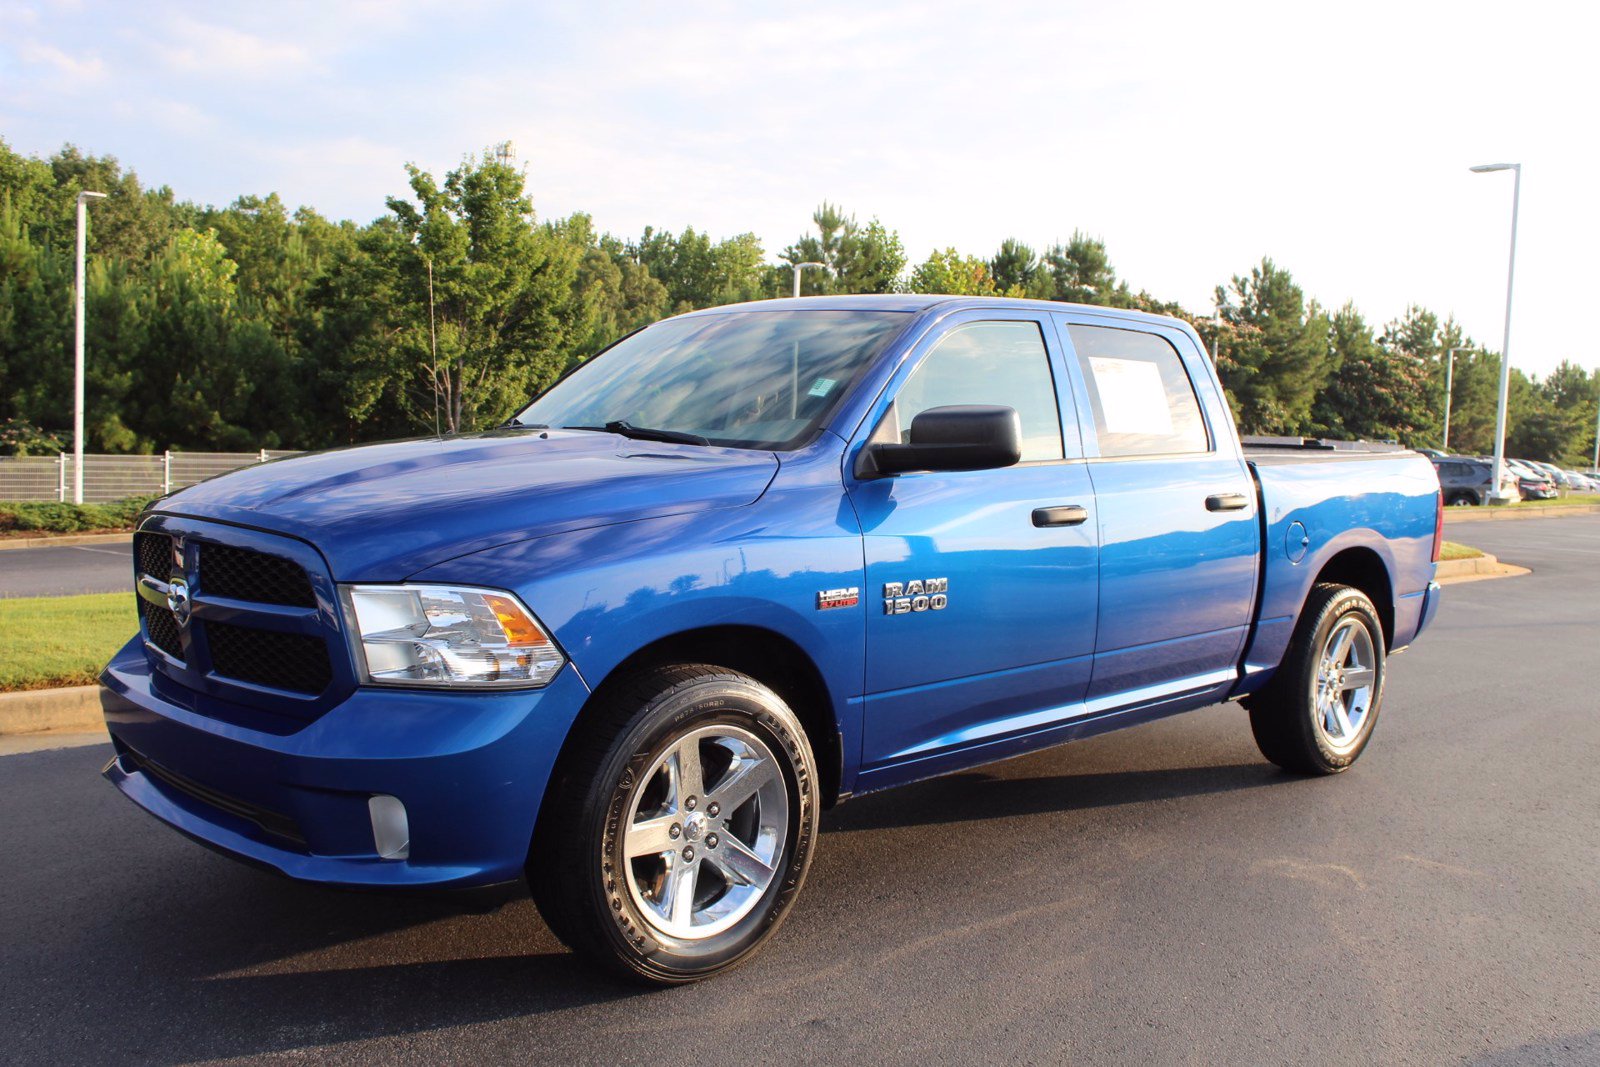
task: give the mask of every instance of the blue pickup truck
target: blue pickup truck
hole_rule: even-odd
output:
[[[1242,447],[1216,374],[1194,330],[1173,318],[1048,302],[927,296],[863,296],[740,304],[674,317],[631,335],[565,377],[496,431],[334,450],[255,466],[169,495],[142,516],[134,541],[140,630],[103,672],[103,702],[115,753],[104,775],[140,807],[209,847],[302,880],[363,887],[475,887],[525,879],[549,927],[572,948],[626,975],[662,984],[705,978],[751,955],[792,908],[814,854],[820,811],[846,798],[1225,701],[1242,700],[1264,757],[1296,774],[1335,774],[1360,756],[1379,717],[1388,655],[1415,640],[1439,606],[1440,488],[1429,461],[1415,454]]]

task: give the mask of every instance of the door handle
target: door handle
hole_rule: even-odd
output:
[[[1241,510],[1249,507],[1249,498],[1243,493],[1221,493],[1211,495],[1206,498],[1206,510],[1213,512],[1237,510]]]
[[[1035,508],[1032,513],[1032,523],[1037,527],[1077,526],[1083,523],[1089,518],[1086,508],[1076,505]]]

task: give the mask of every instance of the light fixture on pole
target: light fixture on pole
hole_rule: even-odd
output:
[[[1447,374],[1444,404],[1442,450],[1448,453],[1449,447],[1451,412],[1453,393],[1453,368],[1455,353],[1463,351],[1474,351],[1468,347],[1449,348],[1447,355]]]
[[[1510,170],[1514,172],[1513,204],[1503,343],[1500,358],[1500,379],[1493,464],[1493,485],[1491,497],[1505,503],[1509,498],[1499,495],[1504,466],[1504,444],[1506,428],[1510,370],[1509,349],[1518,213],[1519,208],[1521,167],[1520,163],[1498,163],[1470,167],[1472,173],[1486,173]]]
[[[802,272],[804,268],[825,268],[827,264],[819,262],[801,262],[793,265],[793,296],[797,298],[801,295]]]
[[[86,204],[89,199],[105,198],[107,194],[82,190],[76,197],[76,231],[75,318],[75,387],[73,503],[83,504],[85,374],[85,267],[87,215]]]

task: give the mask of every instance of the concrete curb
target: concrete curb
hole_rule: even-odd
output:
[[[1461,522],[1555,518],[1588,514],[1600,514],[1600,505],[1573,505],[1531,506],[1512,505],[1493,507],[1450,507],[1445,509],[1446,525]]]
[[[119,533],[96,534],[57,535],[19,538],[0,538],[0,551],[49,547],[69,547],[81,545],[116,544],[131,543],[132,531]]]
[[[1528,569],[1500,562],[1494,555],[1485,554],[1475,558],[1439,562],[1436,571],[1436,580],[1442,584],[1483,579],[1515,576],[1531,573]]]
[[[98,686],[91,685],[65,688],[37,690],[0,694],[0,736],[37,733],[47,731],[82,731],[100,727],[103,722]]]

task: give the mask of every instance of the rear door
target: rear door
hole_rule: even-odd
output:
[[[1205,357],[1188,333],[1164,325],[1083,313],[1057,316],[1062,340],[1071,352],[1070,368],[1084,401],[1079,416],[1098,508],[1100,547],[1100,595],[1094,672],[1088,696],[1092,709],[1148,702],[1231,684],[1251,619],[1257,578],[1258,525],[1255,487]]]
[[[1019,411],[1024,435],[1023,462],[1004,469],[962,472],[921,472],[864,481],[846,475],[850,498],[863,527],[868,609],[863,767],[867,782],[889,764],[916,763],[1034,729],[1059,717],[1084,696],[1091,673],[1097,610],[1095,502],[1083,458],[1060,344],[1047,314],[1007,311],[960,311],[939,322],[912,352],[865,424],[851,456],[867,441],[905,441],[914,415],[929,408],[960,404],[1003,404]]]

